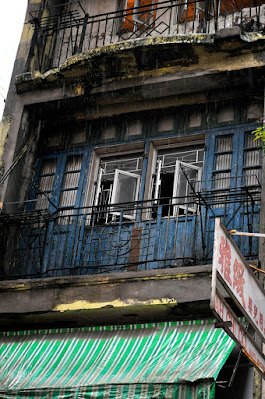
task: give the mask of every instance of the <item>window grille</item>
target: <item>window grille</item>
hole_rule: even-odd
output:
[[[83,159],[82,155],[75,155],[67,157],[64,171],[62,184],[60,192],[59,208],[67,208],[64,210],[60,211],[60,216],[63,218],[58,219],[58,223],[63,224],[67,224],[71,222],[71,218],[72,217],[68,216],[73,214],[73,207],[75,206],[80,175],[82,164],[82,159]],[[70,207],[72,209],[66,209]]]
[[[216,142],[215,161],[214,184],[214,188],[219,189],[224,189],[230,187],[231,166],[232,162],[233,146],[233,136],[221,136],[217,138]]]
[[[78,186],[80,175],[81,168],[82,164],[82,155],[71,156],[67,157],[64,173],[59,203],[59,207],[70,207],[75,205]]]
[[[213,168],[213,177],[212,189],[216,190],[214,194],[215,198],[215,203],[214,208],[223,208],[227,206],[227,199],[231,190],[237,190],[237,195],[243,195],[255,193],[255,186],[256,188],[260,185],[261,169],[261,153],[258,149],[260,143],[255,140],[255,136],[249,131],[245,132],[240,129],[234,129],[233,132],[222,135],[217,134],[213,142],[214,146],[211,142],[209,147],[214,149]]]
[[[250,132],[246,132],[245,135],[244,159],[244,185],[249,186],[256,186],[260,184],[261,162],[261,151],[258,150],[261,146],[260,140],[254,140],[255,136]]]
[[[39,178],[38,188],[36,196],[37,201],[36,204],[35,209],[48,209],[49,205],[49,199],[47,199],[51,197],[51,195],[53,187],[57,163],[57,158],[52,158],[54,159],[48,159],[43,161]]]

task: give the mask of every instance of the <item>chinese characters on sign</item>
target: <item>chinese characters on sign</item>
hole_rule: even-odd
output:
[[[236,339],[243,348],[246,354],[259,369],[265,374],[265,359],[260,352],[249,338],[244,329],[240,324],[235,316],[234,316],[232,311],[227,307],[222,299],[217,294],[215,298],[215,311],[220,317],[223,321],[231,321],[233,326],[228,327],[230,331],[233,338]]]
[[[243,314],[252,325],[265,343],[265,292],[254,275],[227,231],[218,217],[216,222],[214,244],[213,265],[212,284],[211,307],[218,319],[224,322],[223,327],[230,336],[241,346],[243,351],[253,363],[262,373],[265,378],[265,357],[253,338],[248,332],[240,320],[236,316],[218,290],[216,281],[220,281],[225,290]],[[225,323],[231,322],[232,326]]]
[[[216,233],[215,242],[215,253],[214,255],[215,263],[214,267],[216,267],[218,273],[221,277],[230,294],[236,299],[237,303],[247,318],[251,321],[253,326],[265,342],[265,299],[264,292],[249,267],[242,258],[232,240],[223,229],[221,225]]]
[[[221,264],[221,268],[222,274],[223,274],[225,279],[229,284],[230,286],[232,285],[231,276],[231,249],[229,245],[223,236],[221,238],[221,242],[219,248],[220,253],[219,264]]]

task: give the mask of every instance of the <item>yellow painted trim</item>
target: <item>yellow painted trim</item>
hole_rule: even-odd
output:
[[[3,118],[0,124],[0,166],[2,165],[3,159],[4,148],[7,136],[10,129],[11,121],[11,117],[3,117]]]
[[[108,307],[115,308],[125,307],[138,306],[151,306],[164,305],[177,306],[177,300],[172,298],[162,298],[161,300],[157,299],[144,301],[140,301],[135,299],[129,299],[125,301],[118,300],[107,302],[101,302],[93,303],[83,300],[76,301],[71,303],[58,305],[52,310],[62,312],[68,311],[83,310],[91,310],[100,309]]]

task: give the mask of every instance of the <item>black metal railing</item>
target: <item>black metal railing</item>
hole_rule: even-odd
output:
[[[166,198],[100,207],[96,206],[79,208],[60,208],[51,214],[46,210],[27,210],[10,213],[7,211],[15,204],[5,204],[4,210],[0,215],[0,225],[2,249],[1,264],[2,279],[30,278],[75,275],[85,275],[91,273],[104,273],[122,271],[133,271],[157,268],[168,268],[211,263],[212,257],[215,217],[220,217],[228,228],[251,232],[258,231],[259,219],[260,187],[242,187],[226,190],[201,191],[184,198]],[[258,239],[251,237],[235,237],[236,242],[246,258],[258,257]]]
[[[34,27],[35,31],[28,65],[29,69],[33,67],[43,71],[53,67],[57,67],[68,58],[85,51],[111,44],[136,39],[194,33],[214,33],[219,30],[237,25],[243,27],[247,30],[256,29],[263,29],[264,12],[263,7],[264,0],[222,0],[218,1],[208,0],[164,0],[152,5],[114,11],[93,15],[89,15],[84,9],[79,0],[35,12],[29,21]]]

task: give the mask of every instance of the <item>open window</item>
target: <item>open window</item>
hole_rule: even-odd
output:
[[[94,187],[94,198],[93,205],[96,206],[95,211],[95,217],[98,224],[106,223],[115,221],[122,215],[125,220],[133,220],[135,217],[135,206],[134,202],[138,200],[141,174],[142,170],[142,156],[136,154],[132,156],[124,156],[105,158],[100,158],[99,163],[98,172],[95,176]]]
[[[204,155],[204,150],[203,146],[195,147],[191,146],[178,149],[170,150],[158,150],[155,168],[152,178],[152,196],[153,202],[156,207],[162,204],[162,216],[172,216],[185,214],[189,213],[192,214],[196,212],[196,194],[200,189],[200,184],[202,176],[202,171]],[[153,218],[157,212],[153,211]]]
[[[116,169],[115,173],[113,185],[113,190],[111,198],[111,204],[122,203],[124,204],[123,213],[123,217],[129,219],[134,219],[135,212],[129,204],[129,208],[125,205],[133,201],[137,200],[139,191],[140,176],[129,172],[123,171]],[[115,207],[110,211],[114,215],[118,215],[121,213],[115,211]]]
[[[175,173],[175,177],[173,189],[173,198],[172,202],[174,205],[177,204],[179,208],[184,210],[184,212],[196,213],[196,204],[194,200],[196,193],[199,192],[202,173],[202,167],[189,164],[177,160],[176,164]],[[174,214],[176,214],[178,210],[176,206],[174,208]],[[182,203],[185,201],[185,204]]]

